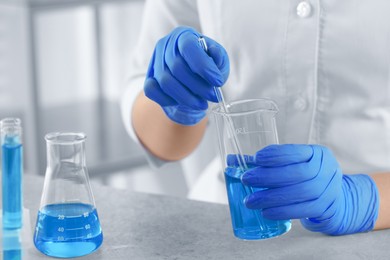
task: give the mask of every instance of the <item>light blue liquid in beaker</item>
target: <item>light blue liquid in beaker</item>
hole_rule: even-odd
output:
[[[34,238],[35,246],[43,253],[50,256],[65,258],[82,256],[90,253],[97,249],[102,244],[103,236],[96,209],[91,205],[79,203],[66,203],[62,204],[50,204],[41,209],[38,213],[37,223]]]
[[[280,235],[290,230],[291,226],[291,220],[271,220],[263,217],[260,210],[253,210],[249,209],[244,205],[243,201],[246,196],[249,195],[249,188],[244,186],[240,181],[240,177],[243,173],[240,169],[232,167],[227,167],[225,171],[225,179],[230,210],[233,228],[233,231],[236,237],[246,240],[254,240],[272,238]],[[253,191],[257,191],[262,189],[255,188]]]
[[[3,228],[8,229],[16,229],[22,227],[22,145],[17,137],[6,137],[2,146],[2,182]]]

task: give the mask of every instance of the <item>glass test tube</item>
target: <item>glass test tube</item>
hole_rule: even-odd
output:
[[[17,118],[7,118],[0,121],[1,133],[2,159],[2,204],[3,206],[2,213],[3,229],[17,229],[22,227],[22,185],[23,163],[22,133],[21,120]]]

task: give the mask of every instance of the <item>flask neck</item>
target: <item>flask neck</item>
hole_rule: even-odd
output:
[[[73,144],[65,144],[47,143],[47,166],[54,166],[58,164],[65,163],[71,163],[76,166],[82,167],[86,167],[85,152],[85,146],[84,141],[79,143]]]
[[[46,136],[47,146],[47,166],[54,167],[58,164],[67,163],[77,167],[86,167],[85,150],[85,135],[76,133],[53,133]]]

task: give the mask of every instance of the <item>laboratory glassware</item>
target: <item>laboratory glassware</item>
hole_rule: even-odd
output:
[[[242,160],[243,156],[253,156],[259,150],[270,144],[278,144],[278,138],[275,117],[278,111],[277,105],[274,101],[267,99],[249,99],[228,103],[225,109],[221,103],[214,107],[212,111],[216,122],[219,144],[227,192],[234,235],[238,238],[246,240],[250,240],[265,239],[281,235],[289,231],[291,227],[291,220],[273,220],[267,219],[262,216],[261,210],[254,210],[246,208],[243,202],[244,198],[251,193],[262,189],[248,187],[242,184],[240,180],[241,175],[249,168],[254,166],[248,164]],[[236,156],[237,166],[229,166],[227,161],[232,155]]]
[[[47,153],[47,166],[40,208],[38,214],[34,238],[34,243],[37,249],[43,253],[50,256],[65,258],[70,257],[76,257],[88,254],[94,251],[102,244],[103,236],[90,184],[86,165],[85,150],[85,144],[86,136],[82,133],[51,133],[46,135]]]
[[[2,203],[3,207],[2,212],[2,223],[4,229],[17,229],[22,227],[22,217],[23,213],[22,204],[22,186],[23,164],[23,157],[22,134],[21,120],[17,118],[6,118],[0,121],[1,129],[2,162]]]

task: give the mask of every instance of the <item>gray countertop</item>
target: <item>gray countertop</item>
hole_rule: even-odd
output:
[[[305,230],[298,221],[293,221],[292,229],[286,235],[276,238],[260,241],[242,241],[235,238],[232,232],[228,207],[224,205],[200,202],[171,197],[117,190],[93,184],[92,188],[104,236],[103,245],[95,252],[80,259],[253,259],[357,259],[390,259],[390,230],[379,231],[345,236],[333,237],[311,232]],[[24,179],[24,207],[30,210],[32,227],[34,229],[44,178],[26,175]],[[52,259],[42,254],[32,246],[23,250],[23,259]]]

